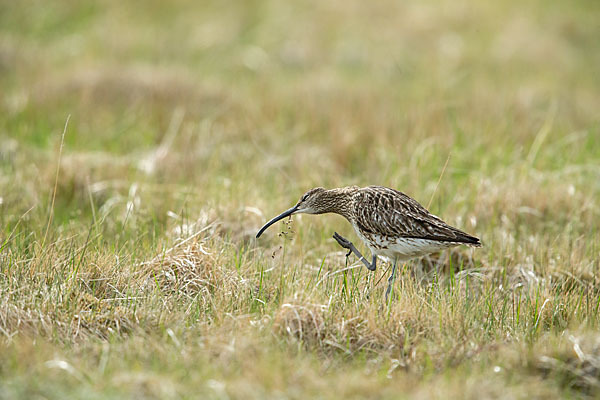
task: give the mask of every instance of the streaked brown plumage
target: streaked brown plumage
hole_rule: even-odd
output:
[[[266,223],[257,234],[257,238],[271,225],[279,220],[296,213],[320,214],[325,213],[336,213],[345,217],[353,226],[357,234],[370,249],[373,256],[371,264],[367,261],[351,242],[336,233],[334,237],[341,246],[349,250],[348,256],[352,251],[370,270],[375,270],[377,255],[391,259],[394,265],[386,294],[386,299],[394,280],[397,260],[405,260],[463,244],[475,247],[481,247],[479,239],[449,225],[436,216],[430,213],[415,200],[400,191],[380,186],[371,186],[363,188],[355,186],[327,190],[319,187],[307,191],[295,206]]]

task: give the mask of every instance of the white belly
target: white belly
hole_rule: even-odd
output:
[[[362,235],[360,231],[355,227],[358,236],[369,248],[374,255],[380,256],[394,260],[402,261],[421,256],[459,245],[459,243],[451,242],[441,242],[433,240],[413,238],[390,238],[378,235],[373,235],[368,238]]]

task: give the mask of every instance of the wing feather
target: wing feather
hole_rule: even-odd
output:
[[[357,226],[367,234],[376,234],[391,237],[413,238],[462,243],[477,246],[481,245],[479,239],[449,225],[436,216],[430,213],[418,202],[400,191],[380,186],[372,186],[358,190],[354,195],[353,204]]]

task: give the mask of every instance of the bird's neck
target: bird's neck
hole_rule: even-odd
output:
[[[335,188],[327,191],[323,209],[322,213],[335,213],[341,215],[351,222],[352,208],[352,191],[347,188]]]

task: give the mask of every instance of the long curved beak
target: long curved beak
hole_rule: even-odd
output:
[[[298,210],[298,206],[294,206],[281,214],[275,217],[266,223],[258,232],[255,238],[259,238],[264,231],[270,226],[280,220],[286,217],[291,215]]]

